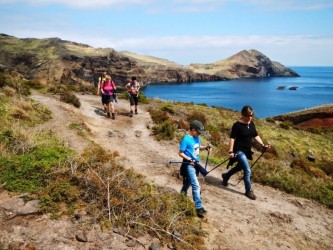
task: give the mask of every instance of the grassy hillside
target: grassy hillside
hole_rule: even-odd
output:
[[[333,209],[333,137],[332,133],[325,132],[319,133],[313,133],[293,128],[290,123],[274,123],[254,118],[258,132],[265,143],[269,143],[273,148],[269,152],[265,153],[255,166],[253,170],[253,181],[274,187],[297,196],[314,199]],[[151,114],[157,124],[153,129],[159,139],[168,139],[177,138],[177,128],[188,128],[188,121],[195,118],[202,121],[206,126],[209,133],[204,139],[205,143],[211,142],[213,146],[213,152],[210,157],[212,164],[221,162],[228,157],[228,147],[230,128],[235,121],[240,118],[240,114],[221,108],[208,107],[204,105],[197,105],[154,100],[151,103]],[[260,146],[254,143],[253,146],[255,151],[254,160],[260,155],[261,150]]]
[[[205,233],[202,228],[200,219],[195,216],[195,211],[192,201],[188,198],[180,194],[147,182],[144,177],[116,163],[118,152],[107,152],[99,146],[92,143],[80,154],[65,145],[60,139],[55,136],[50,126],[43,130],[36,130],[32,128],[49,120],[52,116],[51,112],[42,105],[29,99],[30,87],[42,86],[28,81],[18,80],[8,75],[0,74],[0,189],[19,194],[24,193],[27,200],[39,199],[42,213],[51,213],[54,218],[59,218],[63,215],[74,216],[75,209],[84,209],[90,217],[90,221],[84,222],[93,224],[98,223],[104,228],[121,227],[126,228],[131,234],[140,235],[156,232],[162,244],[170,244],[176,249],[192,249],[193,244],[198,249],[204,249],[204,237]],[[70,129],[78,129],[82,137],[85,133],[84,128],[78,128],[77,124],[72,124]],[[40,90],[48,91],[52,88]]]

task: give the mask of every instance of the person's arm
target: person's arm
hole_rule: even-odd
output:
[[[260,136],[258,134],[255,138],[255,139],[265,150],[270,148],[270,145],[268,144],[264,144]]]
[[[231,138],[230,137],[229,145],[229,149],[228,153],[230,158],[236,157],[235,156],[234,149],[234,145],[235,139]]]
[[[210,153],[211,151],[211,147],[209,143],[207,146],[205,146],[201,145],[199,149],[201,150],[199,151],[206,150]]]
[[[97,90],[97,95],[101,94],[100,93],[100,90],[101,80],[99,77],[98,81]]]
[[[184,160],[189,161],[189,164],[194,165],[195,163],[193,159],[186,155],[185,155],[184,151],[180,150],[179,151],[179,156],[183,158]]]
[[[104,82],[103,81],[100,85],[100,90],[102,94],[103,96],[104,94],[104,89],[103,91],[104,86]]]

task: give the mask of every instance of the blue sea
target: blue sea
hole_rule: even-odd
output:
[[[278,77],[270,78],[234,80],[213,82],[177,83],[163,83],[148,85],[143,88],[143,93],[150,98],[158,98],[163,100],[167,100],[185,102],[192,102],[196,104],[206,104],[210,106],[222,107],[238,111],[245,105],[249,105],[254,108],[256,117],[261,118],[265,118],[305,109],[326,104],[333,104],[333,67],[289,67],[299,74],[301,77]],[[297,87],[296,90],[290,90],[289,87]],[[281,90],[277,89],[282,86],[285,88]]]

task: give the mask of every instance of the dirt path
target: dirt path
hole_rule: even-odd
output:
[[[204,221],[204,226],[209,234],[206,240],[207,249],[333,249],[333,211],[311,201],[294,197],[271,188],[254,183],[254,189],[258,200],[252,201],[244,196],[244,187],[242,182],[236,185],[239,177],[235,176],[230,181],[230,185],[226,188],[221,185],[221,171],[226,169],[219,168],[206,177],[202,193],[203,203],[208,213]],[[99,97],[88,95],[78,95],[81,102],[81,109],[75,109],[66,104],[62,104],[51,98],[40,95],[33,95],[34,99],[40,101],[51,109],[55,118],[47,124],[65,140],[67,144],[80,150],[84,149],[85,143],[83,139],[79,139],[75,132],[68,130],[68,124],[72,121],[82,121],[91,131],[89,139],[109,150],[118,151],[121,156],[120,162],[125,166],[133,168],[146,176],[150,180],[157,184],[173,188],[179,192],[182,181],[176,178],[175,173],[178,169],[177,165],[169,167],[167,163],[171,160],[178,160],[178,143],[172,142],[156,141],[151,134],[152,121],[143,104],[139,106],[139,114],[132,117],[128,117],[129,103],[125,100],[120,100],[116,106],[117,110],[116,120],[107,119],[101,109]]]

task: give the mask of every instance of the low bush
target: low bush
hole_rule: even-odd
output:
[[[170,120],[167,120],[154,126],[153,127],[152,129],[155,135],[157,140],[170,140],[174,139],[175,135],[176,127],[174,123]]]
[[[163,123],[163,122],[171,119],[171,118],[168,114],[167,112],[161,110],[155,109],[149,109],[148,112],[149,112],[154,123],[158,124]]]
[[[78,108],[82,105],[81,104],[79,100],[76,96],[76,95],[70,92],[62,92],[60,95],[60,100],[66,103],[67,103],[71,104],[77,108]]]
[[[195,110],[196,111],[194,111],[188,115],[187,120],[190,122],[194,120],[199,120],[197,121],[203,122],[201,123],[205,126],[207,122],[207,118],[204,112]]]
[[[291,128],[292,128],[293,124],[292,122],[288,121],[283,121],[285,122],[281,122],[280,125],[281,128],[288,130]]]

